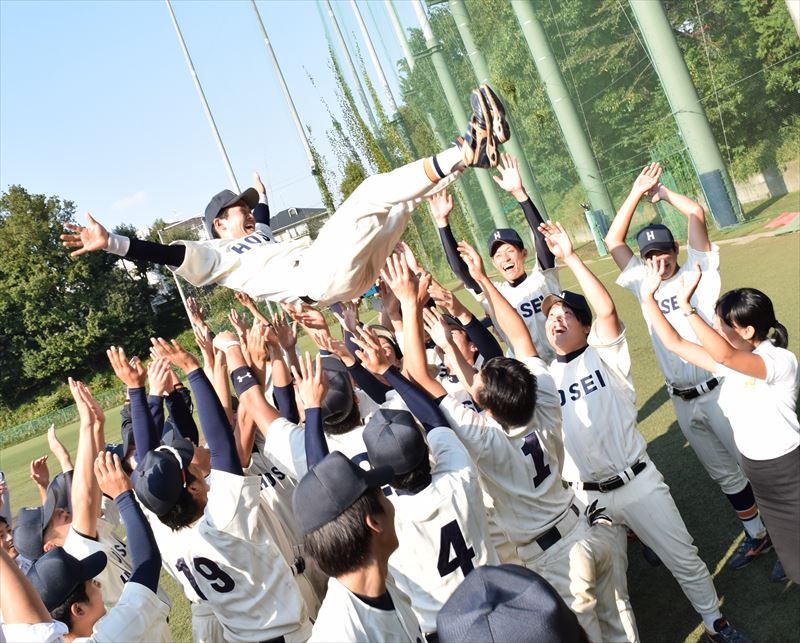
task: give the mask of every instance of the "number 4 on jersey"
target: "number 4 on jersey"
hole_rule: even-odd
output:
[[[472,559],[476,556],[473,547],[468,547],[457,521],[454,520],[442,527],[440,537],[440,547],[438,563],[438,570],[441,578],[460,568],[464,576],[474,569]],[[450,558],[451,547],[455,558]]]

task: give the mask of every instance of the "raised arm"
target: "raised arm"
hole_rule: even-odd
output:
[[[471,397],[475,398],[474,385],[475,369],[466,359],[453,341],[452,334],[438,310],[434,309],[424,309],[423,314],[424,328],[433,341],[445,354],[448,358],[456,376],[462,385]]]
[[[475,249],[463,240],[459,245],[459,249],[469,268],[471,274],[479,284],[485,293],[493,311],[493,315],[511,345],[517,359],[539,356],[525,323],[516,310],[497,289],[486,274],[481,257]]]
[[[326,395],[328,387],[328,378],[322,366],[322,357],[318,352],[313,362],[310,355],[307,351],[302,359],[298,360],[299,368],[292,366],[292,372],[298,384],[298,390],[305,409],[305,449],[307,465],[309,469],[323,459],[329,452],[323,429],[321,406]]]
[[[436,222],[442,244],[448,264],[455,275],[465,286],[477,293],[481,292],[480,287],[470,275],[467,268],[459,254],[456,242],[449,224],[449,217],[454,205],[453,197],[444,189],[428,198],[429,206]]]
[[[0,612],[2,612],[4,623],[10,625],[25,624],[52,623],[53,619],[44,604],[40,596],[29,580],[4,548],[0,547],[0,575],[2,582],[0,589]]]
[[[257,224],[270,225],[270,212],[266,189],[262,181],[258,172],[254,172],[253,177],[253,184],[259,195],[259,201],[253,210],[253,215]]]
[[[128,388],[128,392],[131,402],[131,415],[137,462],[141,462],[148,451],[153,450],[160,445],[160,437],[147,404],[144,386],[146,379],[146,372],[140,361],[128,360],[122,348],[112,346],[107,351],[108,358],[116,375]]]
[[[644,168],[635,181],[627,198],[618,210],[605,238],[606,244],[615,262],[620,270],[624,270],[633,255],[633,251],[625,242],[633,216],[641,198],[659,185],[659,179],[663,170],[658,162],[654,162]]]
[[[708,235],[703,207],[688,197],[670,190],[660,183],[650,192],[653,204],[660,200],[669,203],[688,220],[688,245],[695,250],[702,252],[710,251],[711,245]]]
[[[95,434],[99,426],[101,431],[105,419],[97,404],[83,383],[69,378],[68,383],[80,417],[79,439],[72,485],[72,528],[82,535],[92,538],[97,538],[97,520],[99,515],[101,499],[101,492],[94,475],[93,465],[98,452],[95,441]]]

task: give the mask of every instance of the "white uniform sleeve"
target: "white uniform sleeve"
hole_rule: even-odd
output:
[[[781,382],[795,382],[797,378],[798,362],[797,357],[791,352],[787,350],[774,349],[757,353],[764,361],[766,372],[766,383],[771,385]]]
[[[68,628],[64,623],[57,621],[32,624],[23,623],[11,624],[2,623],[0,633],[8,643],[29,643],[32,641],[43,643],[63,643],[65,637],[68,633]]]
[[[622,287],[629,289],[640,302],[641,296],[640,290],[642,281],[646,275],[646,265],[639,256],[634,254],[629,261],[616,280],[616,284]]]
[[[230,271],[235,265],[223,266],[225,256],[209,241],[188,241],[182,240],[173,242],[169,245],[183,245],[185,249],[185,255],[183,263],[177,268],[169,266],[174,273],[182,277],[195,286],[204,286],[217,282],[222,275]]]
[[[308,470],[305,452],[305,437],[304,428],[283,418],[278,418],[269,426],[263,451],[263,455],[274,462],[277,466],[295,480],[299,480]]]
[[[551,293],[557,294],[561,292],[560,279],[558,270],[556,267],[542,271],[541,271],[544,278],[546,287],[545,289]],[[537,270],[540,270],[537,263]]]
[[[472,461],[466,449],[452,430],[446,427],[436,427],[427,434],[428,442],[435,464],[433,468],[433,474],[457,472],[472,469]]]
[[[477,462],[485,456],[490,447],[491,437],[487,419],[473,409],[466,407],[453,396],[448,394],[440,403],[440,408],[444,414],[453,430],[464,445],[472,458]]]
[[[218,470],[212,470],[209,479],[209,487],[208,500],[205,510],[206,522],[211,529],[227,533],[238,539],[252,539],[257,529],[257,517],[259,505],[260,485],[260,476],[241,476]]]
[[[99,643],[115,643],[119,641],[152,641],[152,630],[159,620],[166,620],[169,610],[167,606],[151,591],[143,585],[135,582],[129,582],[125,586],[119,601],[108,613],[95,624],[92,636],[86,640]]]
[[[544,361],[536,356],[522,360],[536,378],[537,383],[536,402],[532,421],[534,427],[549,431],[554,431],[560,434],[562,421],[560,399],[555,382]]]
[[[719,271],[720,263],[719,245],[715,244],[711,244],[711,249],[707,252],[700,251],[688,246],[687,251],[687,262],[692,268],[695,263],[699,263],[703,274],[712,271]]]
[[[594,348],[606,366],[616,374],[620,376],[627,381],[630,377],[631,362],[626,337],[626,330],[624,326],[619,336],[607,343],[602,343],[596,334],[595,325],[594,323],[588,338],[588,343],[590,347]]]

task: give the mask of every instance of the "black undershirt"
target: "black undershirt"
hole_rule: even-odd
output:
[[[390,595],[387,590],[387,592],[377,597],[370,597],[354,593],[357,598],[364,603],[374,608],[386,611],[393,611],[395,608]]]

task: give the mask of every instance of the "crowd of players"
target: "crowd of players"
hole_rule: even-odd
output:
[[[45,457],[30,463],[43,505],[18,511],[12,538],[10,513],[0,521],[2,635],[8,640],[169,641],[170,598],[157,586],[162,566],[180,585],[191,605],[194,641],[636,641],[640,639],[626,588],[628,540],[638,536],[650,561],[668,567],[714,641],[747,641],[724,615],[710,575],[636,424],[637,411],[626,332],[609,292],[576,252],[562,225],[543,221],[525,191],[515,159],[496,149],[510,135],[499,98],[485,85],[472,93],[473,115],[465,137],[451,150],[367,181],[343,205],[310,248],[272,243],[264,186],[238,195],[226,191],[215,196],[205,214],[214,240],[163,246],[109,235],[95,220],[65,236],[65,246],[160,261],[195,283],[220,283],[242,289],[237,298],[253,318],[231,311],[232,332],[211,333],[195,301],[187,306],[202,362],[176,342],[154,337],[147,362],[110,346],[107,359],[127,389],[120,443],[107,445],[104,413],[83,382],[68,380],[81,420],[74,462],[51,429],[48,443],[62,471],[50,481]],[[662,185],[658,162],[644,168],[608,231],[606,242],[620,272],[619,282],[639,299],[681,428],[701,462],[729,500],[746,534],[727,565],[736,570],[775,547],[779,557],[771,576],[800,583],[800,431],[796,417],[797,363],[767,296],[746,287],[719,296],[719,248],[709,241],[702,206]],[[455,240],[447,220],[453,204],[445,185],[468,167],[498,167],[496,182],[518,200],[533,237],[537,260],[529,270],[526,244],[513,228],[493,231],[486,250],[501,280],[492,282],[476,248]],[[428,197],[449,265],[466,289],[458,295],[436,283],[399,238],[416,202]],[[625,243],[633,214],[642,197],[668,203],[688,219],[688,260],[681,266],[672,232],[658,223],[638,232],[639,256]],[[379,324],[361,323],[362,305],[341,295],[364,291],[379,269]],[[260,295],[284,302],[284,312],[268,319],[253,300]],[[571,272],[582,293],[561,290],[556,262]],[[298,326],[317,344],[316,355],[297,351]],[[458,297],[475,296],[486,312],[485,320],[474,316]],[[331,304],[336,328],[319,304]]]

